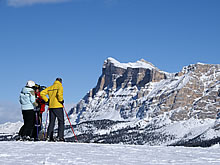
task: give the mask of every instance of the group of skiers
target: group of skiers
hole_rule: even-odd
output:
[[[29,140],[38,141],[39,139],[39,133],[42,129],[42,115],[45,110],[45,105],[48,105],[49,117],[49,125],[47,131],[47,133],[44,133],[44,139],[48,141],[65,141],[64,138],[64,120],[63,103],[64,105],[63,92],[62,80],[61,78],[57,78],[53,85],[47,88],[43,86],[37,85],[34,81],[30,80],[26,83],[26,86],[22,88],[22,91],[21,91],[19,100],[21,105],[22,115],[23,115],[24,125],[20,128],[18,141],[19,140],[25,140],[23,141]],[[56,117],[58,120],[58,137],[54,139],[53,133]]]

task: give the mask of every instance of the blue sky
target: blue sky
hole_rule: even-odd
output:
[[[31,79],[40,84],[48,86],[52,85],[56,77],[63,77],[64,95],[65,103],[68,105],[76,103],[92,88],[96,85],[98,78],[101,74],[102,66],[105,59],[112,57],[121,62],[134,62],[142,58],[152,63],[160,69],[169,72],[177,72],[181,70],[183,66],[199,62],[216,64],[220,63],[220,0],[0,0],[0,53],[1,57],[0,64],[1,87],[0,102],[0,123],[9,120],[4,117],[7,112],[16,115],[19,110],[18,98],[21,88],[25,85],[26,81]],[[13,119],[15,120],[20,119],[21,115]]]

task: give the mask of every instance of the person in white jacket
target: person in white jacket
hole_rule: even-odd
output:
[[[19,100],[21,105],[22,114],[23,116],[24,124],[21,128],[19,132],[19,134],[21,138],[21,140],[31,140],[33,132],[34,126],[34,121],[35,117],[34,108],[36,106],[36,102],[35,93],[33,88],[35,87],[35,82],[31,80],[29,80],[26,85],[26,86],[22,88],[22,91],[21,91]]]

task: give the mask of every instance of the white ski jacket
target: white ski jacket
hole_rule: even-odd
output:
[[[33,89],[28,87],[24,87],[21,92],[20,95],[19,101],[20,101],[22,111],[23,110],[34,110],[35,98],[35,93]]]

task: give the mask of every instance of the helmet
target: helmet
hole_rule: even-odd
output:
[[[31,87],[31,88],[35,86],[35,82],[31,80],[27,81],[26,87],[27,85],[27,87]]]
[[[47,88],[46,86],[40,86],[40,91],[41,91]]]

